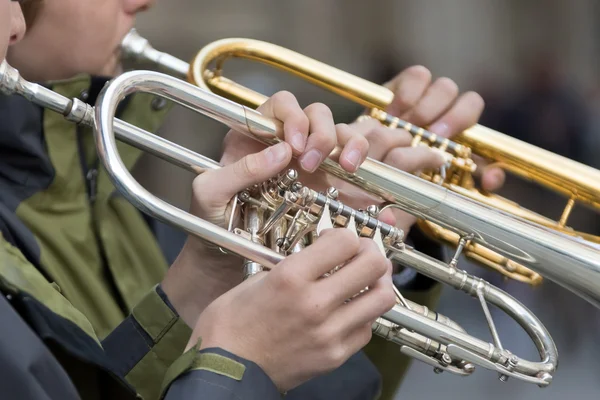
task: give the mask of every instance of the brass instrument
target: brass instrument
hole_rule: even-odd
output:
[[[194,84],[244,105],[256,108],[268,98],[223,76],[224,62],[231,57],[254,60],[286,71],[370,109],[369,116],[393,128],[403,128],[414,136],[413,145],[427,145],[442,151],[447,163],[438,171],[426,171],[421,177],[482,203],[570,235],[577,236],[596,243],[600,243],[600,237],[574,230],[566,225],[576,201],[600,210],[600,171],[531,145],[480,125],[476,125],[460,134],[454,142],[385,113],[385,109],[392,101],[394,94],[388,89],[280,46],[251,39],[225,39],[214,42],[204,47],[190,64],[155,49],[133,29],[121,44],[125,55],[144,61],[150,61],[170,73],[187,79]],[[558,222],[528,210],[509,200],[477,189],[472,176],[477,168],[471,157],[471,152],[493,161],[497,165],[524,178],[532,180],[567,196],[569,200]],[[466,257],[495,270],[507,277],[533,285],[541,283],[542,277],[537,273],[485,246],[466,239],[447,229],[430,221],[419,219],[419,227],[431,237],[456,248],[465,248],[461,251]]]
[[[422,254],[403,243],[401,231],[378,220],[376,208],[370,207],[365,211],[356,210],[336,200],[335,189],[320,194],[298,182],[296,173],[292,170],[240,193],[234,203],[241,208],[246,229],[225,229],[194,216],[152,195],[133,178],[119,157],[116,138],[197,174],[220,167],[217,162],[113,117],[118,105],[127,96],[136,92],[152,93],[208,116],[267,145],[278,142],[282,134],[281,123],[246,107],[170,76],[156,72],[134,71],[119,76],[103,88],[94,108],[76,98],[68,99],[44,87],[23,80],[5,61],[0,66],[0,91],[6,94],[18,94],[41,106],[59,113],[72,122],[94,127],[99,157],[116,187],[128,200],[143,212],[246,259],[245,272],[250,275],[262,270],[272,269],[289,254],[298,251],[311,242],[321,229],[332,226],[343,227],[359,235],[370,237],[396,262],[473,296],[480,302],[492,334],[494,345],[469,335],[456,323],[417,304],[407,301],[397,291],[397,304],[373,324],[373,332],[398,344],[403,353],[427,363],[437,372],[446,371],[460,375],[472,374],[475,365],[498,372],[502,381],[512,377],[544,387],[550,383],[558,361],[555,345],[545,328],[533,313],[511,296],[483,280],[458,269],[455,262],[459,252],[449,265]],[[368,158],[354,174],[347,173],[329,157],[322,165],[323,170],[389,202],[418,217],[428,220],[523,264],[600,308],[600,249],[578,239],[499,211],[432,183]],[[540,361],[529,361],[518,357],[504,348],[496,331],[487,303],[494,304],[516,320],[533,341],[540,355]],[[339,147],[330,156],[338,154]]]

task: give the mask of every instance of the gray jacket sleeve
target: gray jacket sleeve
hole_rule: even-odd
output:
[[[189,356],[188,361],[176,368],[178,369],[165,395],[164,400],[196,399],[225,400],[276,400],[281,399],[281,395],[273,382],[258,365],[219,348],[204,349]]]
[[[0,291],[0,388],[2,388],[2,399],[37,400],[62,399],[67,400],[80,398],[68,375],[45,345],[17,313]]]

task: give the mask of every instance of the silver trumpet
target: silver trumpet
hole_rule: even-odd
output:
[[[398,303],[373,324],[374,333],[398,344],[403,353],[433,366],[436,372],[446,371],[460,375],[470,375],[476,365],[498,372],[502,381],[512,377],[543,387],[549,385],[558,362],[557,349],[547,330],[532,312],[511,296],[483,280],[457,268],[457,260],[464,245],[469,241],[485,245],[547,277],[597,306],[600,302],[600,251],[587,243],[501,212],[468,199],[439,186],[371,159],[367,159],[355,174],[346,173],[334,160],[340,149],[336,149],[322,166],[327,172],[354,184],[394,206],[452,230],[461,236],[462,244],[450,262],[445,263],[418,252],[403,242],[403,231],[377,220],[378,208],[372,205],[364,211],[351,208],[338,201],[335,188],[321,194],[301,184],[296,171],[291,170],[238,194],[233,205],[242,209],[245,229],[219,227],[190,214],[152,195],[133,178],[120,159],[116,145],[118,139],[197,174],[221,167],[215,161],[115,118],[116,107],[126,96],[140,91],[163,97],[214,119],[267,145],[278,142],[282,136],[281,123],[250,109],[177,79],[157,72],[141,71],[128,72],[116,78],[102,90],[95,108],[75,99],[68,99],[43,87],[23,80],[15,69],[4,63],[0,67],[0,89],[7,94],[20,94],[36,104],[60,113],[69,121],[94,127],[99,156],[117,189],[141,211],[246,259],[245,270],[247,275],[273,268],[287,255],[309,245],[322,229],[333,226],[342,227],[375,240],[388,257],[401,264],[477,298],[481,304],[493,338],[493,344],[469,335],[455,322],[422,306],[404,299],[398,291]],[[517,321],[533,341],[540,355],[540,361],[530,361],[517,357],[503,347],[488,308],[488,303],[494,304]]]

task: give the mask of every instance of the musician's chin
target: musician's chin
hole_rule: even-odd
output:
[[[116,76],[122,72],[121,55],[120,50],[113,53],[110,58],[104,66],[102,74],[111,77]]]

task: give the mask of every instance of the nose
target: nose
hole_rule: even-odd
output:
[[[129,14],[134,14],[142,12],[147,10],[153,6],[156,0],[123,0],[124,8],[125,12]]]
[[[10,37],[9,44],[11,45],[20,41],[25,36],[26,28],[25,19],[20,6],[18,3],[11,3],[11,18]]]

